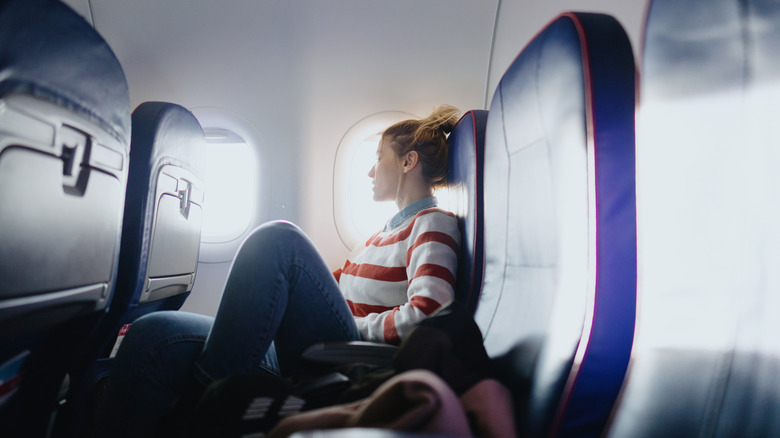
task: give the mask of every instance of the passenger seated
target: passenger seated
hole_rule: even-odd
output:
[[[308,346],[319,342],[361,340],[399,344],[414,325],[453,302],[460,235],[456,216],[437,207],[434,190],[446,184],[447,158],[447,136],[459,119],[458,109],[442,105],[425,119],[401,121],[384,131],[377,152],[377,161],[370,171],[375,201],[395,201],[399,210],[380,231],[353,251],[342,268],[332,274],[313,244],[299,228],[287,222],[273,222],[260,226],[244,241],[231,268],[216,318],[183,312],[157,312],[138,319],[130,329],[119,350],[108,385],[104,409],[97,422],[100,436],[150,436],[175,403],[178,413],[192,408],[209,383],[229,376],[262,373],[290,377],[306,372],[309,366],[300,356]]]

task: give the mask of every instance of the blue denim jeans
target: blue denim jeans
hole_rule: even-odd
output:
[[[287,376],[295,375],[305,370],[305,363],[299,358],[304,349],[317,342],[359,340],[360,336],[350,311],[332,274],[312,243],[298,227],[286,222],[272,222],[257,228],[243,243],[232,266],[216,317],[171,311],[154,313],[140,318],[133,323],[117,354],[108,386],[104,412],[99,421],[101,431],[107,436],[150,436],[155,426],[178,396],[189,376],[204,385],[231,375],[270,372]]]

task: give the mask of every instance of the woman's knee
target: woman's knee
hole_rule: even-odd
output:
[[[308,240],[308,239],[302,229],[293,223],[288,221],[279,220],[265,223],[255,229],[247,240],[255,240],[253,239],[268,241],[285,242],[302,238]]]
[[[122,344],[121,350],[131,350],[136,352],[140,349],[153,349],[174,339],[185,337],[203,338],[207,337],[213,323],[213,318],[204,315],[175,311],[159,311],[142,316],[133,322]]]
[[[298,247],[302,244],[309,245],[310,241],[304,232],[296,225],[287,221],[273,221],[264,224],[258,227],[250,233],[239,250],[237,257],[252,257],[271,254],[278,255],[287,250]]]

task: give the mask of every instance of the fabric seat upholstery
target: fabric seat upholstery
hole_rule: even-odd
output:
[[[485,151],[485,263],[484,282],[475,317],[485,337],[486,350],[500,365],[505,381],[516,394],[519,433],[530,436],[597,434],[604,427],[624,377],[632,345],[636,294],[636,240],[634,170],[634,124],[635,70],[632,50],[624,30],[614,18],[603,14],[566,13],[554,20],[527,45],[504,74],[493,97],[487,123]]]
[[[722,0],[703,2],[684,0],[654,0],[650,5],[645,30],[641,92],[637,131],[640,260],[642,268],[640,322],[629,376],[609,436],[729,436],[752,437],[777,436],[780,430],[780,356],[778,306],[780,298],[780,226],[780,154],[776,118],[780,110],[780,69],[777,48],[780,43],[780,6],[777,2]]]
[[[472,313],[476,308],[482,285],[482,274],[484,266],[483,229],[484,214],[483,199],[483,178],[485,129],[488,112],[484,110],[471,110],[464,114],[448,137],[449,151],[448,189],[451,197],[455,200],[454,211],[458,218],[462,236],[459,257],[458,272],[455,289],[455,299]]]
[[[85,20],[62,3],[50,0],[11,0],[0,3],[0,382],[0,429],[4,435],[42,436],[54,407],[67,365],[75,358],[81,341],[88,336],[110,302],[117,265],[130,145],[130,112],[128,87],[121,67],[108,45]]]

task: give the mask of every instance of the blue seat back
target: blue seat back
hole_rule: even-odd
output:
[[[80,342],[90,333],[111,298],[117,265],[130,142],[130,113],[128,89],[123,71],[109,47],[88,23],[62,3],[49,0],[11,0],[0,3],[0,382],[0,429],[5,433],[23,425],[17,415],[25,414],[24,431],[32,437],[45,428],[68,363],[72,360]]]
[[[205,165],[205,140],[201,125],[191,112],[179,105],[165,102],[144,102],[132,112],[132,148],[122,235],[119,270],[113,303],[95,335],[89,341],[88,353],[82,362],[71,370],[73,388],[68,398],[71,405],[63,412],[58,429],[71,429],[73,434],[81,434],[82,423],[75,416],[89,408],[96,384],[110,373],[111,363],[125,333],[134,320],[147,313],[162,310],[179,310],[194,285],[199,253],[202,221],[203,217],[204,185],[201,174]]]
[[[202,173],[205,165],[205,142],[202,128],[192,113],[179,105],[165,102],[145,102],[132,113],[133,131],[129,178],[123,232],[115,307],[123,310],[122,324],[130,323],[140,315],[156,310],[175,310],[180,308],[193,286],[198,259],[203,215],[202,210],[205,192]]]
[[[609,436],[729,436],[752,437],[776,436],[780,431],[780,319],[777,315],[780,301],[780,215],[780,137],[776,120],[780,110],[780,64],[777,52],[780,41],[780,2],[717,0],[702,2],[685,0],[653,0],[649,8],[644,39],[641,99],[637,121],[639,228],[641,271],[641,303],[635,350],[627,384]]]
[[[455,200],[455,213],[458,217],[462,240],[460,246],[459,263],[455,289],[455,299],[460,302],[473,313],[476,307],[482,287],[482,276],[484,265],[483,230],[484,215],[483,210],[483,177],[485,128],[488,112],[484,110],[472,110],[464,114],[448,137],[449,150],[448,187],[450,194]]]
[[[634,128],[635,68],[630,44],[621,26],[611,17],[599,14],[567,13],[554,20],[525,47],[503,76],[494,95],[488,116],[485,149],[484,215],[485,263],[484,282],[475,317],[485,337],[485,345],[516,396],[519,433],[532,436],[581,434],[602,429],[622,383],[632,346],[636,293],[636,254],[634,170]]]

